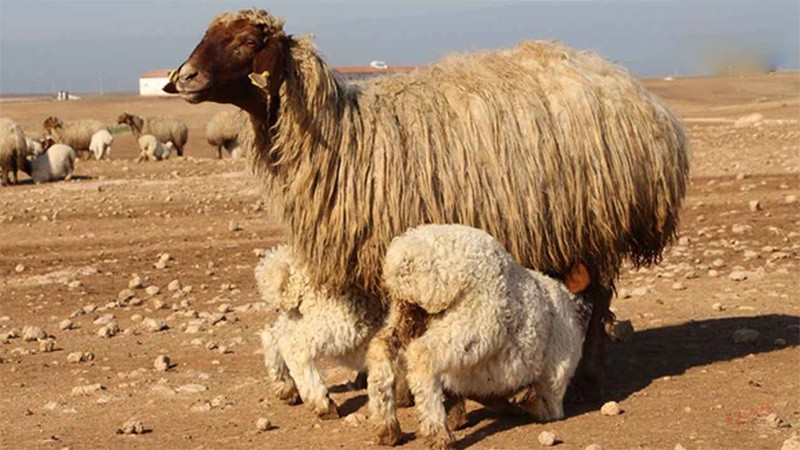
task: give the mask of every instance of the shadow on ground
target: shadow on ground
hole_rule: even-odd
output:
[[[691,368],[708,365],[716,362],[733,360],[752,354],[765,353],[781,349],[775,345],[776,338],[784,338],[787,348],[800,345],[800,316],[772,314],[762,316],[734,317],[687,322],[683,324],[637,331],[630,342],[610,344],[608,361],[609,375],[605,400],[623,400],[646,387],[660,377],[681,375]],[[456,443],[459,448],[469,447],[494,434],[533,422],[525,417],[501,417],[483,408],[469,413],[469,427],[488,419],[495,419],[480,428],[475,430]],[[760,331],[760,338],[752,344],[732,344],[731,334],[739,328],[750,328]],[[598,404],[566,405],[567,417],[574,416],[598,409]]]

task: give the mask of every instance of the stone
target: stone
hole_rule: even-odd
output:
[[[546,446],[551,446],[555,445],[557,441],[557,437],[555,433],[551,431],[544,431],[539,434],[537,439],[541,445]]]
[[[168,284],[167,289],[171,292],[177,291],[181,290],[182,286],[178,279],[174,279]]]
[[[72,391],[72,395],[84,395],[93,393],[102,390],[106,390],[105,386],[99,383],[93,384],[74,387]]]
[[[145,428],[145,427],[141,421],[136,419],[131,419],[123,424],[121,427],[116,430],[116,434],[123,434],[127,435],[136,434],[142,434],[150,430]]]
[[[725,309],[723,305],[721,303],[717,302],[713,304],[712,305],[712,309],[716,311],[722,311]]]
[[[760,336],[760,332],[756,330],[752,329],[744,328],[740,328],[733,332],[731,336],[732,341],[736,344],[748,344],[757,341]]]
[[[265,418],[261,417],[256,421],[256,427],[257,431],[261,432],[265,432],[270,430],[274,427],[273,426],[269,420]]]
[[[584,450],[603,450],[603,447],[598,444],[594,443],[592,444],[590,444],[585,447]]]
[[[151,297],[156,295],[160,292],[160,288],[159,287],[154,285],[149,285],[145,290],[146,293]]]
[[[15,268],[15,272],[20,273],[24,272],[26,270],[26,266],[20,263],[21,264],[17,264]]]
[[[687,289],[684,283],[678,281],[672,284],[672,289],[674,290],[678,290],[678,291]]]
[[[43,353],[47,353],[53,351],[55,347],[55,341],[52,339],[45,339],[39,341],[39,351]]]
[[[729,275],[729,279],[733,280],[734,281],[743,281],[747,279],[747,275],[744,271],[736,270],[737,271],[732,271]]]
[[[47,334],[42,328],[35,326],[25,326],[22,330],[22,337],[24,341],[35,341],[47,338]]]
[[[786,340],[782,338],[778,338],[774,341],[774,345],[779,347],[783,347],[786,346]]]
[[[607,416],[615,416],[621,414],[622,410],[618,403],[614,401],[610,401],[605,403],[601,408],[601,414]]]
[[[756,212],[762,210],[762,206],[760,201],[758,200],[753,200],[748,203],[749,209],[752,212]]]
[[[784,441],[782,445],[781,450],[800,450],[800,435],[799,437],[795,431],[789,438]]]
[[[207,386],[198,384],[185,384],[177,388],[177,391],[183,393],[198,393],[206,391],[208,388]]]
[[[168,328],[168,326],[164,320],[162,319],[147,318],[142,321],[142,323],[146,330],[150,332],[158,332],[164,330]]]
[[[129,300],[135,296],[135,292],[131,289],[124,289],[118,293],[118,300],[123,302]]]
[[[59,329],[62,330],[68,330],[72,329],[74,325],[73,322],[69,319],[63,319],[59,324]]]
[[[167,371],[170,367],[170,358],[165,355],[159,355],[154,362],[154,367],[156,371]]]
[[[143,283],[141,278],[138,275],[134,274],[132,278],[129,280],[128,287],[129,290],[135,289],[139,289],[143,287]]]

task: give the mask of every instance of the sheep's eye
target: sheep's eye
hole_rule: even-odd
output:
[[[255,48],[257,45],[256,41],[252,39],[250,39],[245,42],[245,45],[251,48]]]

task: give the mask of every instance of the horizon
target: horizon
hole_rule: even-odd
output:
[[[60,90],[85,94],[137,92],[139,76],[148,70],[174,68],[185,59],[202,36],[209,21],[220,12],[237,10],[254,5],[286,19],[286,30],[294,35],[313,33],[321,54],[331,66],[367,65],[374,60],[384,60],[391,66],[425,66],[449,53],[509,47],[524,39],[557,39],[574,48],[591,50],[626,67],[641,78],[712,75],[731,60],[765,69],[776,67],[784,71],[800,70],[800,3],[791,1],[741,2],[590,1],[476,2],[320,1],[228,2],[216,0],[195,2],[73,1],[35,1],[3,0],[0,4],[0,96],[50,94]]]

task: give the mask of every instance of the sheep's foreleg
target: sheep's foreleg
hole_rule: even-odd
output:
[[[575,403],[586,401],[596,401],[601,399],[603,395],[603,384],[606,379],[606,367],[605,362],[606,356],[605,347],[607,338],[605,330],[605,324],[608,319],[613,317],[610,311],[610,304],[613,293],[612,289],[593,282],[582,294],[587,297],[592,304],[592,313],[584,341],[581,360],[579,366],[570,386],[570,402]]]
[[[393,328],[389,327],[381,331],[371,340],[367,353],[367,366],[368,370],[367,387],[368,391],[370,419],[377,435],[377,442],[382,445],[395,445],[399,443],[402,435],[396,412],[395,393],[395,373],[393,360],[396,356],[396,339]]]

